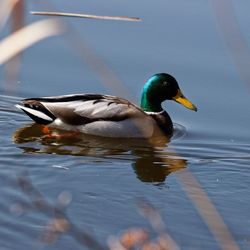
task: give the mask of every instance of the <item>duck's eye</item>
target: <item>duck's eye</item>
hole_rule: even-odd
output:
[[[165,86],[169,86],[169,83],[166,81],[164,81],[163,84]]]

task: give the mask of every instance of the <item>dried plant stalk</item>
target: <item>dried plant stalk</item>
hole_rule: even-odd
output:
[[[0,42],[0,64],[2,64],[6,62],[22,51],[43,39],[47,38],[47,37],[60,34],[63,32],[63,28],[61,24],[56,20],[44,20],[32,24],[23,28],[4,39]]]
[[[202,188],[198,181],[192,174],[192,173],[187,170],[182,170],[176,174],[185,190],[187,194],[197,209],[206,224],[209,228],[212,233],[217,240],[222,250],[238,250],[240,249],[223,220],[216,208],[205,192]]]
[[[221,34],[221,36],[224,40],[226,46],[231,56],[236,69],[237,69],[238,73],[241,78],[246,84],[250,85],[250,70],[249,72],[250,64],[250,54],[249,43],[243,33],[236,15],[233,2],[232,0],[223,0],[219,1],[215,0],[210,0],[213,10],[218,30]]]
[[[35,15],[39,15],[56,16],[72,17],[83,18],[96,19],[103,20],[107,20],[124,21],[141,21],[141,19],[137,17],[131,17],[113,16],[103,16],[87,14],[72,13],[54,12],[48,12],[36,11],[32,11],[31,14]]]
[[[11,27],[11,34],[19,30],[25,26],[25,1],[19,1],[21,0],[17,1],[15,5],[13,6],[10,19]],[[5,82],[11,84],[10,86],[14,87],[18,81],[18,77],[20,72],[21,66],[21,54],[18,54],[10,60],[5,65]]]
[[[10,15],[12,11],[12,10],[17,3],[21,1],[19,0],[1,0],[0,7],[0,29],[4,26]]]
[[[24,172],[19,176],[17,180],[17,184],[24,194],[26,194],[30,201],[28,202],[23,202],[17,205],[21,211],[30,210],[34,210],[39,211],[48,217],[47,225],[45,229],[44,233],[41,238],[41,242],[45,244],[50,244],[54,243],[58,240],[59,236],[63,234],[67,234],[76,240],[80,244],[88,249],[95,250],[106,250],[107,248],[105,247],[96,240],[87,232],[79,229],[67,216],[65,212],[65,206],[61,206],[58,204],[51,204],[43,195],[33,184],[31,180],[28,176],[28,172]]]

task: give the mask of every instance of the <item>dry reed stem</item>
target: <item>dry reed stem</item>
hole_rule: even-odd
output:
[[[211,3],[215,17],[218,29],[224,41],[233,60],[232,60],[242,80],[250,86],[250,54],[249,45],[241,31],[241,29],[236,16],[233,5],[232,0],[211,0]]]
[[[141,19],[137,17],[131,17],[113,16],[103,16],[87,14],[72,13],[56,12],[52,12],[34,11],[29,12],[34,15],[38,15],[55,16],[71,17],[84,18],[92,19],[105,20],[123,21],[141,21]]]
[[[92,250],[106,250],[106,248],[97,241],[89,234],[78,228],[67,216],[65,212],[66,206],[70,204],[71,198],[68,201],[68,193],[65,197],[65,192],[63,192],[58,196],[59,202],[54,205],[48,201],[46,199],[38,189],[33,185],[31,180],[28,176],[28,172],[23,172],[17,179],[17,183],[19,187],[22,191],[29,199],[30,203],[23,202],[18,204],[20,210],[30,210],[35,209],[39,211],[48,217],[47,227],[46,227],[40,241],[44,243],[51,244],[56,242],[61,235],[66,233],[76,240],[79,244],[83,245]],[[62,199],[66,199],[66,203],[61,203]],[[64,196],[64,198],[61,197]]]
[[[0,31],[1,29],[5,24],[11,14],[12,11],[16,4],[22,0],[1,0],[0,7]]]
[[[8,86],[15,87],[18,81],[18,76],[20,71],[21,65],[21,54],[18,54],[10,60],[5,64],[5,80],[7,84],[8,82]],[[19,0],[15,5],[13,9],[12,8],[11,19],[11,33],[13,33],[20,29],[24,27],[25,23],[25,12],[24,1]]]
[[[224,250],[238,250],[240,249],[234,240],[231,234],[223,220],[215,207],[201,186],[197,179],[193,176],[191,172],[186,169],[179,172],[175,173],[187,194],[192,201],[201,216],[206,223],[212,233],[217,240],[220,246]]]
[[[2,64],[6,62],[15,56],[22,51],[36,43],[50,36],[61,34],[63,32],[63,28],[62,26],[58,21],[54,20],[44,20],[29,25],[16,32],[4,39],[0,42],[0,64]]]
[[[77,54],[90,68],[98,77],[100,80],[102,85],[107,89],[108,89],[118,96],[122,96],[132,100],[134,99],[129,90],[125,86],[122,81],[118,78],[114,72],[97,54],[92,47],[88,45],[86,41],[83,39],[73,27],[70,27],[70,34],[66,34],[65,38],[67,42],[71,45],[71,47]]]
[[[148,220],[152,227],[158,235],[158,240],[154,243],[159,246],[160,249],[162,249],[179,250],[180,248],[178,244],[174,240],[167,232],[165,224],[162,217],[155,207],[151,204],[148,202],[144,200],[143,200],[138,203],[138,205],[139,211],[141,215],[145,217]]]

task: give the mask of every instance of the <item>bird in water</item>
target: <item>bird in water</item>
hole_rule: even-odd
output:
[[[37,123],[65,130],[80,132],[87,134],[106,137],[127,138],[150,138],[156,135],[163,135],[170,137],[173,133],[173,123],[169,115],[162,107],[162,103],[166,100],[173,100],[192,110],[197,111],[196,106],[191,103],[182,93],[176,80],[173,76],[165,73],[160,73],[152,76],[145,84],[142,91],[140,107],[132,103],[125,99],[114,96],[97,94],[76,94],[51,97],[32,98],[24,99],[21,105],[16,105],[16,107],[22,110],[32,119]]]

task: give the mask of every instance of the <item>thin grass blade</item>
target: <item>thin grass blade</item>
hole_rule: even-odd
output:
[[[72,13],[54,12],[48,12],[36,11],[32,11],[31,14],[36,15],[56,16],[72,17],[83,18],[94,19],[103,20],[107,20],[124,21],[141,21],[141,19],[137,17],[131,17],[113,16],[103,16],[87,14]]]

